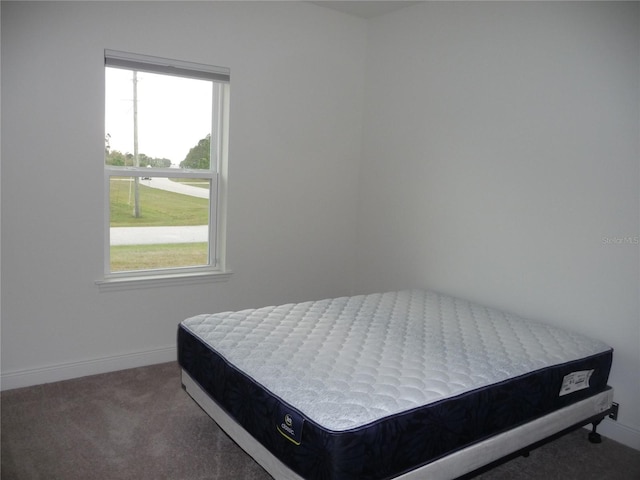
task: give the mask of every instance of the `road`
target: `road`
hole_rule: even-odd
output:
[[[154,177],[149,180],[141,180],[141,184],[150,187],[187,195],[203,198],[209,198],[209,189],[194,186],[173,181],[167,178],[159,177]]]
[[[206,224],[201,226],[147,227],[110,227],[110,246],[126,245],[158,244],[167,243],[195,243],[208,241],[209,228]],[[150,187],[202,198],[209,198],[209,189],[187,185],[164,178],[155,177],[150,180],[141,180],[141,184]]]

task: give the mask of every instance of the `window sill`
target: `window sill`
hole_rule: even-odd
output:
[[[154,275],[127,276],[117,277],[108,277],[94,282],[101,292],[119,291],[171,286],[179,286],[210,283],[221,282],[227,281],[233,273],[232,271],[208,271],[206,272],[172,273],[166,273]]]

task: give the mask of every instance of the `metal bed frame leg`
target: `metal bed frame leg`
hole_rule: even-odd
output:
[[[600,434],[596,432],[597,427],[603,419],[601,417],[600,419],[593,422],[592,423],[592,431],[588,434],[588,438],[589,442],[597,444],[602,442],[602,439]]]

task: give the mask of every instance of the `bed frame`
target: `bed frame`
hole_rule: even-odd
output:
[[[612,412],[613,389],[609,386],[605,391],[485,440],[453,453],[395,478],[397,480],[417,480],[427,478],[434,480],[468,479],[519,456],[528,456],[529,452],[572,431],[589,424],[593,425],[588,437],[592,443],[598,443],[602,440],[596,430],[598,424]],[[214,401],[186,371],[182,370],[182,386],[191,397],[218,425],[223,431],[274,478],[280,480],[303,480],[303,478],[291,470],[258,442]]]

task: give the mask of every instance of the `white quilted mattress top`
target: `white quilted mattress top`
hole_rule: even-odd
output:
[[[204,341],[231,363],[310,419],[330,430],[342,431],[362,426],[384,417],[405,411],[546,367],[582,358],[610,350],[606,344],[541,323],[529,321],[510,314],[430,291],[412,290],[340,298],[191,317],[181,324]]]

